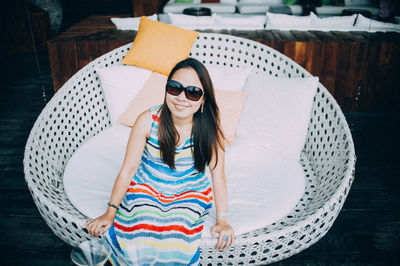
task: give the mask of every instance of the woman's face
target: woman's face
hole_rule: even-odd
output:
[[[200,88],[203,90],[203,94],[198,101],[192,101],[186,98],[184,89],[180,94],[176,96],[166,93],[166,102],[169,109],[174,117],[179,118],[185,118],[192,117],[194,113],[198,111],[204,101],[204,90],[202,86],[201,82],[195,70],[191,68],[181,68],[174,73],[171,79],[180,83],[185,87],[190,86],[195,86]]]

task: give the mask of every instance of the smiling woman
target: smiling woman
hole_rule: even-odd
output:
[[[162,122],[160,128],[160,147],[164,161],[171,167],[174,167],[173,160],[173,154],[168,154],[172,149],[180,140],[180,136],[192,136],[194,139],[194,148],[195,166],[197,170],[203,172],[206,164],[210,163],[212,152],[218,150],[217,145],[223,147],[222,141],[223,135],[220,125],[219,114],[219,110],[216,103],[213,86],[209,73],[197,59],[189,58],[180,62],[174,67],[169,75],[167,83],[167,93],[163,104],[169,106],[161,114]],[[185,94],[181,93],[174,96],[175,92],[171,93],[171,82],[184,83],[180,86],[186,85]],[[189,131],[185,131],[181,132],[177,131],[171,132],[170,129],[181,128],[185,126],[190,126]],[[195,98],[194,91],[199,91]],[[185,97],[190,94],[194,97]],[[200,91],[202,95],[198,98]],[[189,89],[193,92],[189,93]],[[176,126],[172,127],[172,123]]]
[[[204,226],[204,222],[212,207],[212,200],[215,199],[217,214],[216,224],[212,229],[213,234],[219,233],[217,248],[227,248],[234,242],[234,233],[226,218],[228,209],[226,181],[224,170],[224,159],[223,136],[219,121],[219,112],[215,99],[212,83],[208,72],[201,62],[191,57],[178,63],[172,70],[168,78],[164,103],[142,113],[134,124],[128,142],[124,161],[114,185],[106,213],[86,224],[89,232],[95,236],[107,232],[106,237],[107,242],[112,248],[111,260],[114,265],[124,265],[153,262],[164,264],[198,265],[200,258],[199,243]],[[214,191],[205,170],[209,164]]]

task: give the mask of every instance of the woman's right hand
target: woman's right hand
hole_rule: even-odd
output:
[[[95,219],[87,221],[85,225],[89,233],[90,234],[94,236],[98,237],[100,233],[103,234],[108,231],[112,224],[115,216],[115,213],[110,212],[106,212],[105,214]]]

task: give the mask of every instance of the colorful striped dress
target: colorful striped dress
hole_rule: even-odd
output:
[[[198,246],[206,217],[211,209],[213,197],[211,184],[207,175],[199,172],[194,168],[193,148],[192,138],[186,140],[183,144],[176,148],[175,157],[175,169],[172,169],[161,160],[158,141],[158,126],[160,105],[150,109],[152,120],[150,136],[146,143],[140,165],[130,184],[117,212],[114,222],[106,235],[106,242],[113,248],[110,260],[113,265],[198,265],[200,252]]]

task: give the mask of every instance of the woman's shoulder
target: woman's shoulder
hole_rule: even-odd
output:
[[[149,133],[151,126],[151,119],[152,115],[150,111],[151,110],[146,110],[142,112],[137,118],[132,129],[133,131],[134,129],[143,132],[147,137],[149,134]]]

